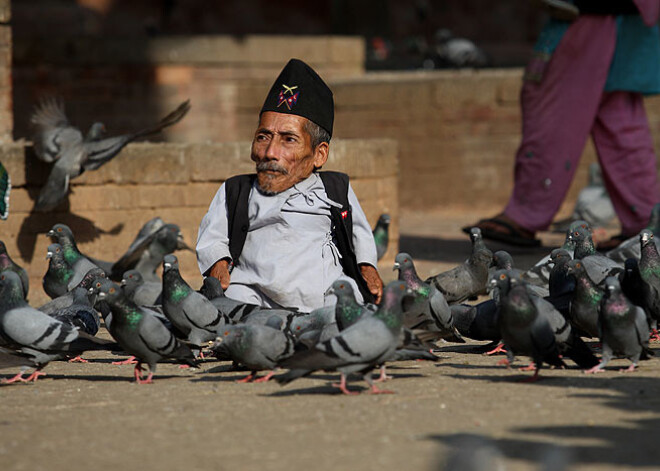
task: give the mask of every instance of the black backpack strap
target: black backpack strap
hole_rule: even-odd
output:
[[[241,253],[246,239],[249,227],[248,208],[250,191],[256,178],[256,174],[247,174],[231,177],[225,182],[226,202],[228,225],[229,247],[230,254],[232,258],[233,265],[237,265]]]
[[[365,302],[375,302],[375,297],[369,290],[368,286],[362,275],[356,258],[353,241],[353,234],[352,213],[348,199],[349,176],[343,173],[328,171],[318,172],[324,185],[327,196],[332,200],[340,204],[342,208],[331,207],[331,213],[332,229],[338,249],[342,257],[341,262],[342,267],[345,274],[355,280]]]

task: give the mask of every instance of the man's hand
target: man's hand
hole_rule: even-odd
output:
[[[220,282],[224,291],[229,287],[230,283],[229,263],[230,263],[228,259],[221,259],[214,264],[210,269],[209,276],[217,278]]]
[[[383,289],[383,283],[375,267],[371,265],[367,264],[361,264],[360,266],[361,274],[366,282],[370,292],[376,297],[375,302],[378,304],[381,300]]]

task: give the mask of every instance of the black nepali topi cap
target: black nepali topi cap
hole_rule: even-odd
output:
[[[334,116],[334,102],[332,92],[323,80],[309,65],[298,59],[291,59],[283,69],[271,88],[262,107],[260,114],[266,111],[297,115],[308,119],[324,129],[332,136]]]

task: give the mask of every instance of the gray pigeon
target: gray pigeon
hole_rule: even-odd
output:
[[[498,323],[499,305],[495,300],[491,299],[475,305],[457,304],[450,307],[452,314],[454,325],[462,336],[475,340],[497,342],[501,339]]]
[[[88,170],[96,170],[114,157],[130,142],[141,137],[153,134],[180,121],[190,109],[189,99],[155,125],[135,133],[107,138],[102,137],[104,126],[96,122],[86,137],[76,128],[70,125],[64,111],[63,103],[53,100],[45,100],[37,108],[31,119],[34,129],[33,140],[35,152],[42,161],[54,163],[46,183],[39,195],[35,210],[46,211],[55,208],[67,195],[70,181]]]
[[[428,278],[425,282],[433,286],[442,292],[449,304],[460,303],[470,298],[475,297],[485,291],[488,280],[488,271],[492,258],[492,254],[489,250],[479,249],[472,253],[466,262],[450,270]]]
[[[515,276],[503,270],[498,272],[493,280],[500,288],[501,303],[498,323],[502,339],[507,349],[507,359],[500,362],[508,365],[512,363],[516,354],[530,356],[533,362],[534,374],[528,381],[535,381],[544,362],[557,367],[565,366],[560,356],[553,329],[548,319],[539,313],[525,285]]]
[[[164,313],[176,328],[186,335],[186,341],[195,346],[200,348],[206,343],[215,339],[218,334],[219,329],[225,325],[226,319],[207,298],[191,288],[180,275],[178,261],[175,255],[169,254],[164,257],[163,264],[163,277],[162,302]]]
[[[90,295],[88,291],[91,287],[94,281],[98,278],[103,278],[106,276],[104,271],[98,267],[92,269],[87,273],[85,275],[79,284],[72,291],[67,291],[62,295],[52,299],[52,300],[37,309],[49,315],[50,315],[57,311],[71,306],[74,302],[74,292],[78,289],[83,289],[87,294],[89,301],[92,306],[95,304],[96,299],[96,295]]]
[[[377,260],[381,260],[387,251],[389,239],[389,227],[391,220],[389,214],[381,214],[379,218],[373,231],[373,235],[377,250]]]
[[[42,280],[42,286],[45,292],[51,299],[55,299],[69,292],[68,288],[70,280],[74,277],[74,270],[64,259],[62,247],[58,244],[51,244],[48,246],[46,259],[49,260],[48,268]]]
[[[386,392],[375,387],[371,378],[371,371],[392,356],[398,345],[403,322],[402,302],[409,291],[403,282],[393,281],[385,287],[382,303],[373,315],[363,317],[357,322],[331,339],[316,345],[313,349],[297,353],[282,362],[280,366],[291,370],[276,378],[279,383],[286,384],[298,378],[308,375],[317,370],[338,370],[341,374],[341,381],[338,387],[345,394],[356,394],[346,389],[346,375],[358,371],[370,387],[372,393]]]
[[[655,238],[652,232],[647,229],[640,231],[639,239],[641,248],[641,256],[638,267],[643,282],[640,286],[644,300],[644,306],[648,311],[651,317],[657,321],[660,320],[660,255],[654,240]]]
[[[221,284],[220,280],[214,277],[208,276],[204,278],[202,287],[199,289],[200,294],[204,295],[207,299],[211,300],[217,297],[220,297],[224,295],[224,291]]]
[[[87,258],[81,254],[75,242],[73,234],[70,228],[63,224],[55,224],[51,230],[47,234],[51,241],[60,245],[62,249],[62,254],[65,262],[72,268],[74,273],[68,281],[67,286],[67,290],[69,291],[79,284],[86,273],[97,266]]]
[[[635,235],[625,240],[616,248],[605,253],[607,257],[619,263],[625,263],[626,260],[631,258],[640,259],[641,256],[639,240],[639,236]],[[651,213],[649,222],[646,228],[653,233],[660,233],[660,203],[657,203],[653,208]],[[656,247],[660,245],[660,240],[655,240]]]
[[[235,362],[248,368],[251,372],[248,376],[237,382],[266,382],[273,376],[274,370],[261,378],[256,378],[257,372],[263,370],[273,370],[277,367],[278,363],[290,357],[294,352],[295,341],[291,335],[281,330],[281,319],[273,316],[265,325],[255,324],[248,324],[226,325],[211,348],[215,351],[219,351]]]
[[[27,299],[29,288],[29,278],[26,270],[14,262],[11,258],[7,252],[6,246],[3,241],[0,241],[0,273],[9,270],[17,273],[21,282],[24,295],[24,298]]]
[[[617,275],[623,271],[623,266],[596,251],[592,238],[590,230],[582,227],[577,227],[568,237],[575,242],[575,249],[573,258],[577,260],[581,260],[590,278],[597,284],[602,283],[606,277]]]
[[[85,288],[77,287],[72,292],[72,304],[56,311],[49,315],[53,318],[69,324],[75,327],[91,336],[96,335],[100,327],[100,318],[89,299],[88,292]]]
[[[398,280],[405,282],[406,286],[412,293],[412,302],[404,304],[404,326],[413,330],[422,329],[432,332],[438,332],[446,340],[459,343],[465,343],[454,327],[451,311],[443,293],[431,285],[421,280],[417,274],[412,257],[406,253],[399,253],[395,258],[394,270],[399,270]]]
[[[130,270],[124,273],[121,282],[121,287],[127,297],[138,305],[150,305],[162,304],[161,298],[162,288],[162,283],[152,282],[145,282],[141,274],[138,270]]]
[[[135,356],[138,362],[135,367],[134,374],[136,382],[140,384],[151,383],[157,367],[157,363],[164,359],[170,359],[196,368],[197,362],[191,350],[185,345],[178,341],[171,331],[155,316],[148,310],[138,306],[127,298],[122,292],[118,285],[106,279],[98,279],[98,299],[108,303],[112,312],[112,322],[106,325],[111,335],[128,354]],[[146,363],[149,367],[149,373],[146,379],[142,379],[142,363]]]
[[[643,309],[633,305],[622,293],[618,279],[614,277],[608,277],[605,282],[606,292],[605,297],[602,302],[600,321],[601,328],[602,358],[598,365],[584,372],[587,373],[595,373],[602,372],[604,368],[615,355],[626,358],[632,362],[629,368],[622,371],[633,372],[640,359],[646,359],[654,353],[648,347],[650,331]]]
[[[174,224],[164,224],[153,232],[143,237],[138,236],[127,252],[116,262],[113,264],[110,276],[111,279],[120,280],[123,274],[127,271],[133,269],[138,270],[145,282],[161,282],[156,272],[162,263],[164,256],[180,249],[193,250],[183,240],[183,236],[178,225]]]
[[[86,350],[95,349],[107,349],[110,342],[92,337],[80,331],[69,323],[65,323],[55,319],[29,306],[23,297],[21,280],[16,273],[9,271],[0,274],[0,341],[4,347],[17,351],[31,360],[37,369],[27,378],[22,378],[27,366],[23,367],[20,373],[6,382],[26,381],[36,381],[38,377],[42,375],[41,370],[51,361],[58,359],[75,357]]]
[[[569,310],[569,316],[571,323],[589,337],[595,338],[599,337],[600,330],[599,323],[599,313],[601,302],[605,293],[590,278],[581,260],[572,260],[567,263],[567,273],[575,279],[576,283]]]

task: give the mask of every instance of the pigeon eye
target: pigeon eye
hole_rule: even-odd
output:
[[[576,268],[580,268],[581,266],[581,264],[580,263],[576,263]]]
[[[62,228],[58,228],[57,231],[58,232],[62,232]]]
[[[298,330],[301,330],[301,326],[297,326],[296,329],[296,330],[300,331]]]
[[[575,231],[574,234],[575,236],[579,236],[579,232],[577,231]]]
[[[501,279],[499,280],[504,280],[506,279],[506,275],[505,274],[501,274],[499,278]]]
[[[407,257],[405,260],[404,258],[404,263],[407,263],[408,261]]]
[[[229,331],[225,331],[224,334],[224,336],[228,336],[229,335]]]
[[[338,287],[341,289],[344,289],[345,288],[344,284],[342,284]]]
[[[109,293],[111,294],[115,293],[115,288],[113,287],[109,289]]]

